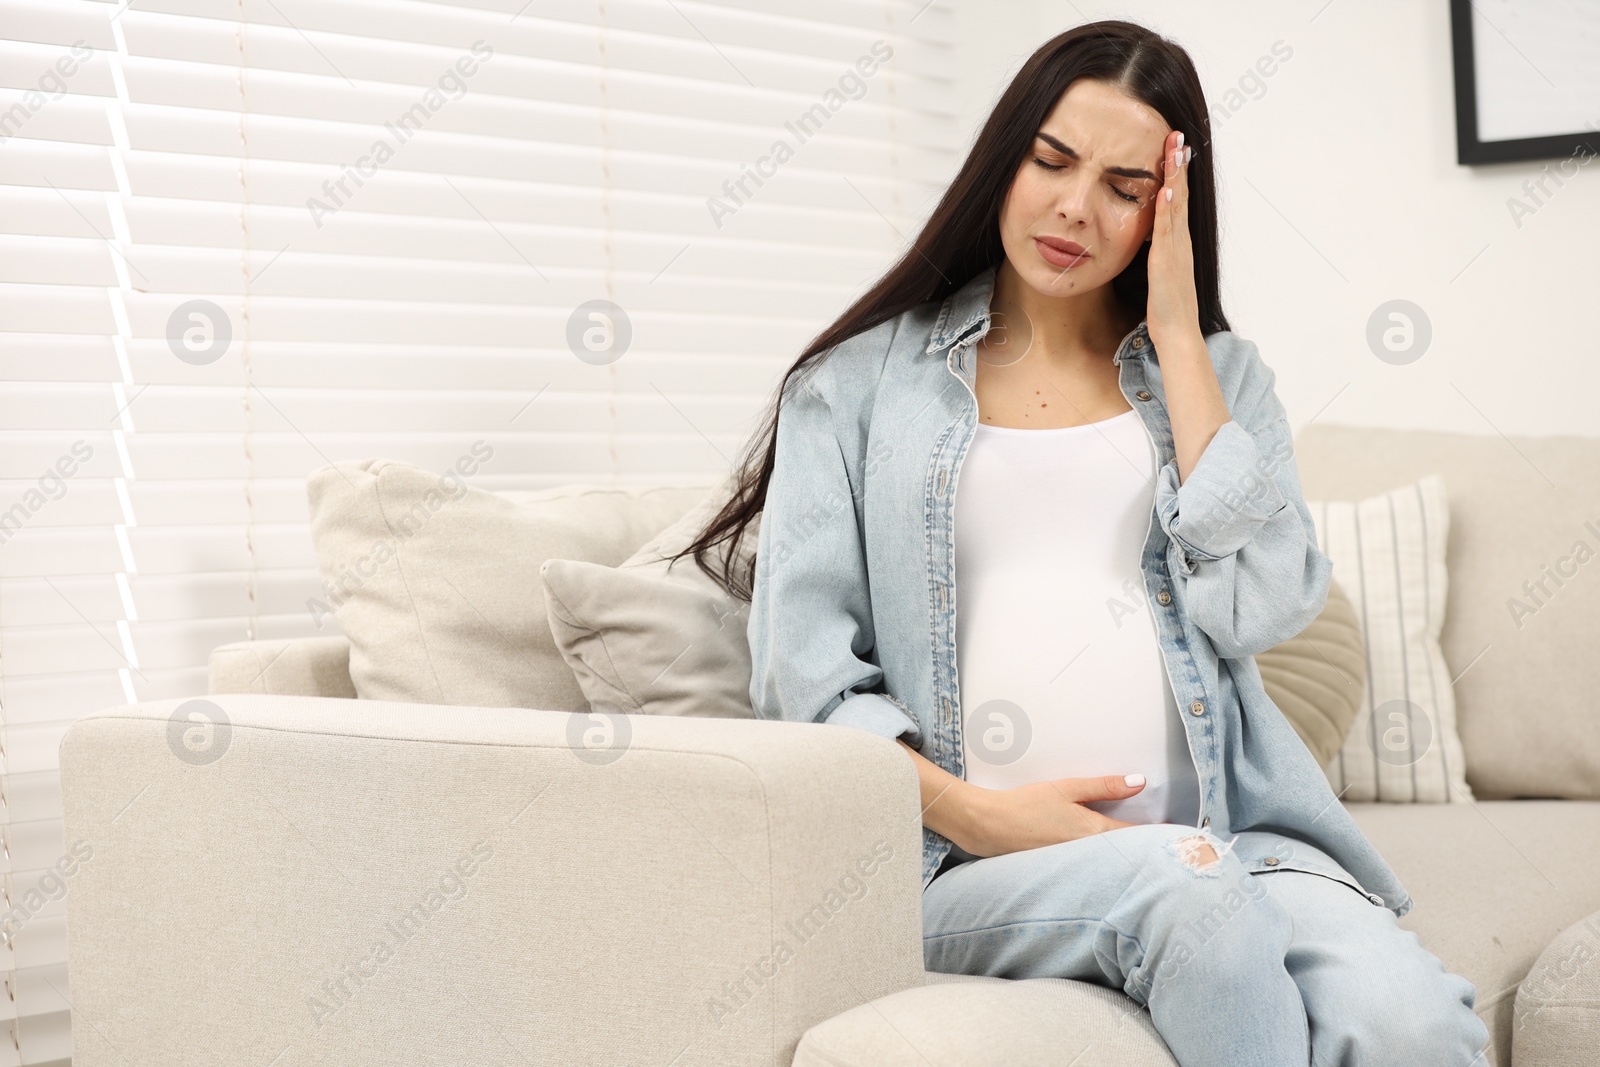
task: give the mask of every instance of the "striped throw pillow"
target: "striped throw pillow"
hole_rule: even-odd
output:
[[[1457,725],[1452,680],[1439,644],[1447,593],[1446,556],[1448,514],[1444,483],[1437,475],[1359,502],[1308,501],[1321,549],[1333,561],[1333,575],[1350,598],[1362,625],[1367,661],[1365,692],[1353,726],[1338,754],[1323,769],[1339,799],[1349,802],[1468,802],[1474,799],[1465,779],[1465,762]]]

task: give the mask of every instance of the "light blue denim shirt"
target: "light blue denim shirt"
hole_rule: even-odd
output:
[[[994,271],[989,268],[941,303],[926,303],[838,344],[826,358],[792,376],[780,410],[775,461],[762,518],[748,632],[752,657],[751,701],[760,718],[845,725],[906,742],[951,774],[964,777],[955,638],[954,499],[961,465],[977,426],[974,349],[989,327]],[[1234,852],[1250,871],[1302,869],[1337,879],[1402,916],[1414,902],[1338,800],[1314,757],[1264,690],[1253,656],[1299,634],[1324,607],[1332,563],[1318,548],[1294,464],[1290,424],[1255,344],[1225,330],[1205,338],[1232,420],[1219,428],[1186,480],[1179,482],[1161,370],[1144,321],[1122,340],[1115,357],[1122,392],[1140,416],[1161,461],[1141,566],[1168,676],[1180,709],[1199,780],[1201,827],[1224,841],[1243,833]],[[929,884],[952,845],[949,839],[924,827],[923,884]]]

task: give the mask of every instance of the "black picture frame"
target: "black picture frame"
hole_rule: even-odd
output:
[[[1476,69],[1471,0],[1450,0],[1458,164],[1465,165],[1561,158],[1582,154],[1600,154],[1600,132],[1589,130],[1537,137],[1484,142],[1478,136]]]

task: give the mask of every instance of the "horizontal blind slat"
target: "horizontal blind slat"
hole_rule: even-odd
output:
[[[113,191],[118,188],[107,148],[96,145],[81,145],[30,138],[24,134],[7,140],[0,155],[0,186],[29,186],[42,189]]]
[[[109,19],[116,6],[108,3],[96,3],[83,0],[8,0],[4,36],[12,41],[27,42],[65,49],[81,39],[91,48],[108,49],[113,46]]]

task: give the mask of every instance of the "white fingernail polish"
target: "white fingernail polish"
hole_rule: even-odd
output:
[[[1125,783],[1130,787],[1136,787],[1144,784],[1145,780],[1145,776],[1141,774],[1131,774],[1125,776]]]
[[[1184,161],[1186,165],[1192,158],[1193,152],[1191,147],[1185,148],[1185,156]]]
[[[1181,147],[1184,143],[1184,135],[1182,131],[1178,131],[1177,145]]]

